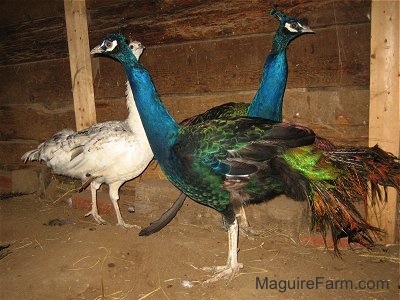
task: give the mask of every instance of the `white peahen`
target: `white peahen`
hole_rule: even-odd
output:
[[[109,195],[116,213],[118,225],[127,228],[135,226],[125,223],[121,215],[118,204],[119,196],[119,189],[123,183],[140,175],[146,168],[154,156],[149,144],[136,107],[131,88],[126,82],[126,100],[129,113],[128,118],[123,121],[110,121],[96,124],[86,129],[77,132],[67,129],[58,132],[50,139],[42,143],[35,149],[25,153],[21,158],[24,162],[31,161],[44,161],[54,173],[80,179],[91,187],[92,207],[90,212],[85,215],[90,215],[100,224],[106,223],[98,213],[96,193],[103,183],[109,184]],[[139,60],[144,48],[141,43],[135,41],[130,43],[130,47],[133,53]]]

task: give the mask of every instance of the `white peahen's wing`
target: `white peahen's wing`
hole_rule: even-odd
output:
[[[84,144],[77,149],[75,155],[67,166],[69,174],[79,174],[83,177],[89,176],[104,177],[106,182],[111,182],[115,180],[127,180],[137,176],[145,169],[152,157],[152,152],[145,138],[132,132],[121,122],[108,122],[98,127],[96,131],[90,130],[90,139]]]

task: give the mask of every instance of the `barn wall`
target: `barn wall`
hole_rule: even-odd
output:
[[[262,0],[247,1],[241,0],[138,1],[118,0],[87,0],[90,46],[95,46],[106,33],[118,31],[118,23],[123,23],[122,31],[147,46],[141,60],[149,70],[165,104],[178,121],[227,101],[250,102],[258,86],[264,61],[278,23],[267,12],[275,2]],[[338,143],[367,145],[368,135],[369,73],[370,39],[370,1],[326,0],[281,0],[278,7],[286,13],[307,20],[316,35],[305,35],[292,42],[288,51],[289,73],[283,113],[285,119],[306,124],[322,135]],[[22,154],[61,129],[75,127],[63,1],[44,1],[5,1],[0,2],[0,71],[0,169],[21,167],[19,159]],[[97,114],[98,121],[122,119],[127,115],[124,100],[124,72],[119,63],[101,56],[92,60]]]

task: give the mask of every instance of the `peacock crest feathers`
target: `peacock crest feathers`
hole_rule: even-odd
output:
[[[286,16],[283,12],[277,11],[275,7],[274,7],[270,10],[270,14],[274,17],[278,19],[279,21],[283,19],[284,18],[286,18]]]

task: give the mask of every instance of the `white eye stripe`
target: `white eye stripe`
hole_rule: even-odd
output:
[[[104,44],[108,41],[104,41],[101,46],[101,47],[106,46],[106,52],[109,52],[114,50],[117,45],[118,44],[116,40],[113,40],[112,43],[113,44],[109,47],[108,47]]]
[[[291,32],[298,32],[298,30],[294,28],[291,27],[291,23],[285,23],[285,28],[286,28]],[[301,25],[297,23],[300,29],[302,27]]]
[[[108,51],[113,51],[114,49],[117,45],[118,44],[116,40],[115,39],[112,43],[112,46],[111,47],[106,50]]]

